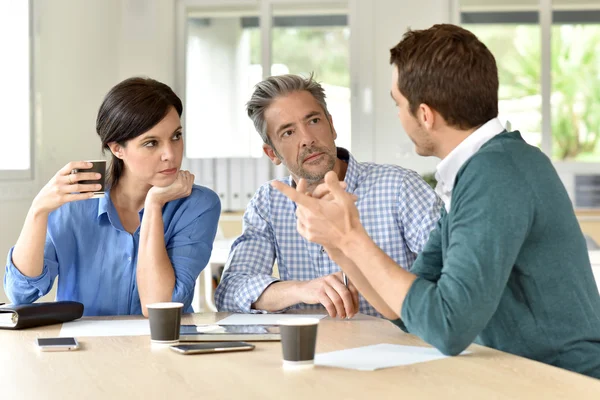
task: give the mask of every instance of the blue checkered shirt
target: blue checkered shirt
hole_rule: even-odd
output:
[[[260,187],[250,202],[243,217],[243,233],[233,244],[221,281],[215,293],[216,304],[219,311],[254,313],[266,311],[252,309],[252,305],[269,285],[280,280],[311,280],[341,271],[339,266],[331,260],[320,245],[307,241],[297,232],[296,205],[267,182]],[[396,166],[357,162],[345,149],[338,148],[338,157],[348,163],[345,179],[348,192],[358,196],[357,206],[362,224],[378,246],[403,268],[409,269],[426,242],[439,217],[442,203],[431,188],[416,172]],[[382,316],[360,295],[359,308],[361,313],[376,316]],[[291,307],[295,309],[325,309],[320,305],[310,305],[302,303]],[[272,276],[275,259],[278,265],[280,279]],[[280,181],[290,185],[293,183],[291,176]]]

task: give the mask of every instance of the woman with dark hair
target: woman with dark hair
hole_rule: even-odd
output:
[[[104,198],[92,199],[93,193],[99,186],[78,182],[100,178],[94,173],[84,171],[93,165],[82,161],[69,163],[56,174],[34,199],[17,242],[8,255],[4,285],[8,297],[16,304],[31,303],[49,292],[58,275],[57,300],[72,300],[84,303],[86,315],[110,315],[147,314],[146,305],[154,302],[175,301],[184,303],[184,312],[193,312],[191,305],[196,279],[209,260],[220,214],[220,200],[214,192],[204,187],[194,185],[194,175],[180,169],[184,146],[180,119],[183,109],[181,101],[168,86],[152,79],[130,78],[113,87],[106,96],[98,113],[96,128],[104,149],[112,153]]]

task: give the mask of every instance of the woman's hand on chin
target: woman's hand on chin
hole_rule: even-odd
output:
[[[171,185],[163,187],[153,186],[149,191],[146,198],[146,206],[151,205],[157,205],[161,207],[168,203],[168,202],[189,196],[191,193],[194,182],[195,176],[187,170],[180,170],[175,181]]]

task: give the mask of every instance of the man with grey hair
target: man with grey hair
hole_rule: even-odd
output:
[[[281,181],[293,186],[303,178],[302,192],[311,193],[329,171],[335,171],[346,191],[354,195],[364,225],[373,240],[393,259],[400,265],[409,269],[418,254],[423,248],[439,216],[441,202],[430,187],[415,172],[396,166],[357,162],[348,151],[335,145],[336,133],[331,116],[328,112],[323,87],[312,78],[293,75],[271,76],[258,84],[247,106],[247,112],[264,142],[263,150],[275,165],[284,164],[292,175]],[[233,244],[223,276],[215,296],[218,309],[222,311],[251,313],[264,312],[277,312],[292,308],[300,309],[325,308],[331,317],[351,317],[359,312],[376,316],[382,316],[357,291],[352,282],[344,282],[339,266],[329,258],[322,246],[307,241],[296,230],[296,205],[267,183],[260,187],[248,206],[243,219],[243,233]],[[279,278],[272,277],[274,263],[277,259]]]

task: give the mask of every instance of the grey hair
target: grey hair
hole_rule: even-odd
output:
[[[329,118],[329,114],[326,103],[324,90],[320,83],[316,82],[313,78],[313,73],[307,78],[302,76],[290,74],[269,77],[256,85],[255,90],[246,105],[246,110],[256,129],[260,135],[264,143],[272,145],[267,133],[267,124],[264,115],[266,110],[276,98],[298,91],[306,91],[310,93],[321,106],[327,118]]]

